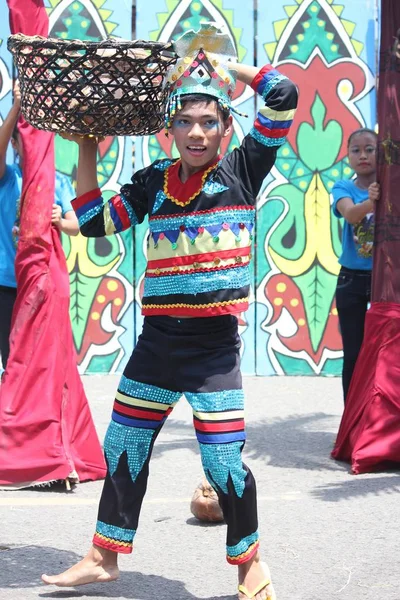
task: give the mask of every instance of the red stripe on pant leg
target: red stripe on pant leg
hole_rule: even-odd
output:
[[[128,407],[117,402],[114,402],[114,410],[125,415],[134,417],[139,418],[157,421],[157,420],[161,421],[164,417],[169,415],[173,409],[171,408],[164,412],[158,412],[133,408]]]
[[[244,430],[245,425],[244,420],[227,422],[219,423],[211,422],[213,423],[207,422],[207,423],[195,420],[194,422],[195,428],[197,431],[209,433],[219,433],[233,431],[239,431]]]

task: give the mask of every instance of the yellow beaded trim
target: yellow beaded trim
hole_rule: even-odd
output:
[[[117,545],[128,547],[132,547],[132,543],[120,541],[121,540],[117,540],[96,532],[95,535],[97,537],[105,541],[107,541],[115,543]]]
[[[203,187],[208,174],[218,166],[218,162],[209,167],[203,174],[201,181],[200,187],[187,201],[183,202],[179,200],[170,194],[168,190],[168,175],[170,167],[167,168],[164,173],[164,184],[163,189],[164,193],[169,200],[179,206],[184,207],[188,205],[193,200],[201,193]],[[171,167],[176,165],[175,162]]]
[[[147,304],[143,303],[143,309],[152,308],[160,308],[164,309],[171,308],[185,308],[202,309],[210,307],[217,307],[221,306],[232,305],[246,302],[250,299],[247,297],[238,299],[213,303],[198,305],[187,304],[183,303],[171,304]]]

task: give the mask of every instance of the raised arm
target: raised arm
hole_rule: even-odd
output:
[[[85,136],[81,138],[78,138],[79,150],[79,155],[77,173],[77,187],[76,191],[78,197],[98,187],[97,172],[97,156],[98,146],[96,138],[95,138]]]
[[[286,77],[269,64],[260,69],[238,63],[231,66],[237,73],[237,79],[248,85],[265,100],[265,106],[260,108],[249,134],[244,139],[240,147],[232,152],[227,158],[234,170],[240,173],[242,182],[250,192],[254,202],[264,179],[271,169],[275,161],[277,149],[285,142],[296,110],[298,96],[296,86]]]
[[[0,179],[4,176],[6,168],[6,156],[8,145],[11,139],[14,128],[18,120],[20,109],[20,93],[19,86],[16,84],[14,88],[14,102],[6,118],[0,128]]]
[[[148,210],[145,186],[143,176],[144,170],[134,175],[132,179],[132,184],[123,185],[119,193],[104,201],[97,179],[97,152],[98,146],[96,138],[65,134],[61,134],[65,139],[79,143],[79,154],[77,174],[77,196],[71,203],[78,219],[81,233],[87,237],[100,237],[121,232],[143,221]]]
[[[252,66],[239,63],[235,63],[233,69],[237,74],[237,79],[247,85],[251,86],[252,82],[259,72],[259,68]]]

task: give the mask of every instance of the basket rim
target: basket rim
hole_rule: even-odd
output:
[[[70,39],[52,38],[40,36],[27,36],[20,33],[8,36],[7,47],[11,52],[17,52],[23,47],[27,45],[32,46],[32,48],[41,48],[57,49],[61,46],[72,50],[83,49],[97,49],[101,48],[108,49],[125,48],[123,49],[138,48],[161,51],[169,51],[174,55],[173,42],[156,42],[144,40],[128,40],[116,38],[108,38],[97,41],[87,41],[76,39]]]

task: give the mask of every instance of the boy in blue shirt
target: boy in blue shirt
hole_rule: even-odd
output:
[[[9,339],[13,307],[15,302],[17,285],[14,266],[17,246],[19,214],[19,202],[22,185],[23,157],[23,149],[21,140],[16,126],[20,111],[20,92],[17,84],[14,90],[14,103],[8,115],[0,128],[0,351],[3,368],[5,369],[9,354]],[[76,235],[79,231],[79,225],[70,201],[76,196],[68,179],[62,175],[56,172],[55,199],[52,212],[52,222],[59,230],[69,235]],[[6,154],[9,141],[19,157],[19,164],[6,165]]]

